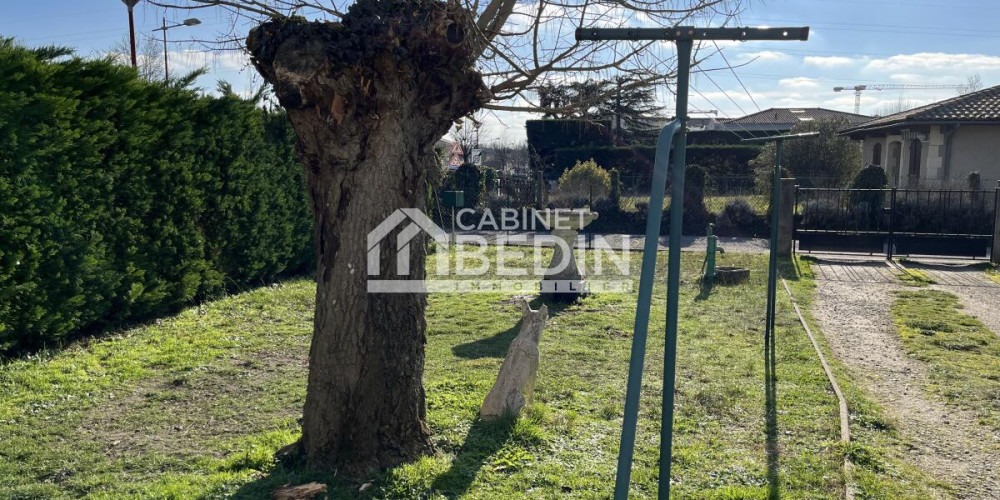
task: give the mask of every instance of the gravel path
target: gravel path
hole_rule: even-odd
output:
[[[1000,285],[987,277],[981,267],[971,266],[963,264],[943,264],[907,262],[903,265],[909,268],[922,270],[937,282],[932,288],[951,293],[958,296],[966,312],[974,316],[993,332],[1000,337]]]
[[[909,459],[916,466],[955,485],[956,498],[981,499],[1000,498],[1000,446],[988,438],[990,432],[979,425],[971,412],[943,403],[925,393],[921,388],[927,381],[926,366],[905,354],[891,317],[892,292],[902,287],[891,277],[895,275],[884,262],[841,262],[821,261],[813,266],[817,271],[817,294],[813,312],[832,350],[857,376],[871,393],[896,419],[900,432],[911,444]]]

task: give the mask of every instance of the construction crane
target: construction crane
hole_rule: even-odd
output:
[[[921,90],[948,89],[956,90],[960,91],[967,87],[964,85],[950,85],[928,84],[867,84],[865,85],[856,85],[852,87],[845,87],[839,86],[833,88],[834,92],[841,92],[847,90],[853,90],[855,93],[855,103],[854,114],[860,114],[861,98],[862,92],[866,90],[904,90],[917,89]]]

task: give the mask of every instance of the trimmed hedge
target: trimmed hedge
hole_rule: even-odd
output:
[[[655,147],[649,146],[625,147],[607,147],[586,146],[554,149],[547,174],[548,178],[558,178],[564,170],[570,168],[578,162],[592,158],[605,169],[618,169],[623,176],[643,176],[648,178],[651,174],[655,155]],[[686,151],[687,164],[696,163],[706,167],[706,172],[710,175],[725,175],[747,173],[749,162],[761,152],[761,145],[688,145]]]
[[[141,81],[133,69],[102,60],[82,60],[54,48],[26,49],[0,38],[0,352],[51,346],[79,334],[161,315],[233,287],[248,286],[308,268],[312,258],[312,220],[301,169],[294,157],[294,136],[285,115],[260,109],[256,99],[243,100],[221,85],[221,97],[206,97],[187,87],[193,77],[168,85]]]

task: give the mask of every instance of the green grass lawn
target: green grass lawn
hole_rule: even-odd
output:
[[[273,463],[273,451],[296,439],[304,390],[314,285],[298,279],[194,307],[176,316],[0,366],[0,498],[267,498],[278,485],[318,480],[331,485],[331,498],[608,498],[613,485],[635,304],[632,294],[597,294],[569,307],[553,307],[541,343],[542,359],[533,407],[518,420],[479,422],[476,413],[518,328],[517,296],[494,294],[439,294],[430,296],[425,381],[429,421],[438,453],[358,482]],[[857,440],[847,451],[838,444],[837,403],[814,352],[782,292],[778,306],[776,423],[769,429],[765,419],[763,329],[765,257],[727,254],[719,265],[744,265],[754,270],[749,284],[703,292],[697,283],[701,255],[684,254],[681,305],[673,483],[678,498],[763,499],[776,492],[783,498],[839,498],[843,490],[841,462],[845,452],[855,459],[859,498],[926,498],[938,484],[899,461],[905,447],[879,409],[857,391],[837,364],[852,406],[852,428]],[[656,497],[666,253],[660,253],[632,487],[633,498]],[[807,263],[799,280],[790,273],[797,296],[807,304],[812,290]],[[626,277],[637,281],[637,258]]]
[[[960,311],[962,307],[955,295],[939,291],[904,291],[897,293],[892,311],[906,351],[929,366],[929,391],[951,402],[973,410],[985,425],[1000,430],[1000,340],[976,318]]]

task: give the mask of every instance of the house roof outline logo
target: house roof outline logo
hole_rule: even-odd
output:
[[[370,277],[380,275],[381,243],[393,229],[408,220],[412,222],[397,234],[396,248],[397,252],[397,274],[404,276],[409,274],[409,242],[422,231],[427,234],[437,243],[447,247],[449,243],[449,235],[420,210],[413,208],[399,208],[387,217],[374,229],[367,236],[367,272]]]

